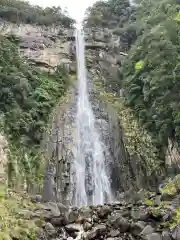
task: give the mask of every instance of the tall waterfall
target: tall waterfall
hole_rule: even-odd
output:
[[[82,30],[76,30],[76,55],[77,61],[78,83],[78,95],[76,123],[77,137],[77,141],[74,147],[74,178],[73,205],[80,206],[92,204],[94,205],[99,204],[103,204],[104,202],[108,202],[112,200],[109,177],[107,167],[105,164],[104,147],[102,143],[98,132],[95,127],[95,118],[89,99],[88,95],[87,82],[85,62],[84,45],[84,35]]]

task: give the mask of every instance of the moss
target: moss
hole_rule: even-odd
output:
[[[1,226],[0,239],[3,240],[10,240],[14,239],[23,240],[35,240],[36,232],[39,228],[37,222],[30,217],[29,212],[36,208],[36,205],[30,202],[29,198],[25,195],[20,193],[18,194],[14,192],[9,192],[8,196],[5,199],[5,197],[0,200],[0,220]]]
[[[178,175],[174,178],[169,180],[169,181],[161,190],[162,194],[166,194],[174,196],[180,188],[180,174]]]
[[[173,220],[170,226],[171,228],[176,226],[178,223],[180,219],[180,207],[177,207],[176,210],[176,214],[173,218]]]

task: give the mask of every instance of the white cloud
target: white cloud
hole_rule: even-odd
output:
[[[44,7],[49,6],[60,6],[64,9],[65,8],[67,8],[67,12],[68,11],[70,16],[78,21],[80,21],[83,19],[84,15],[86,9],[94,3],[97,1],[95,0],[29,0],[30,3],[35,5],[39,5]]]

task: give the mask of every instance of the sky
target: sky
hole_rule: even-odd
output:
[[[83,20],[84,15],[86,8],[92,5],[98,0],[29,0],[30,3],[34,5],[39,5],[43,7],[52,6],[60,6],[62,9],[67,8],[67,12],[68,11],[70,16],[75,19],[79,22]]]

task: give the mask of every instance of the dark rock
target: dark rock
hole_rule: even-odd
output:
[[[66,231],[69,233],[75,232],[79,232],[80,230],[80,225],[78,224],[69,224],[65,226]]]
[[[117,215],[111,215],[108,219],[108,223],[114,227],[115,229],[119,229],[121,233],[125,232],[129,229],[130,225],[127,219],[123,218],[120,214],[115,214]]]
[[[131,215],[129,210],[126,210],[121,213],[122,217],[124,217],[129,218],[130,216]]]
[[[137,210],[133,209],[131,212],[131,217],[135,220],[139,220],[144,221],[148,220],[149,216],[149,214],[146,210],[142,209],[135,209]]]
[[[46,223],[45,228],[45,230],[49,236],[52,236],[56,234],[56,231],[54,227],[51,223],[47,222],[49,223]]]
[[[91,229],[92,228],[92,224],[88,222],[84,222],[83,227],[85,231],[87,231]]]
[[[98,216],[101,218],[103,218],[107,216],[107,215],[111,213],[111,211],[112,211],[110,206],[104,205],[106,206],[102,206],[98,212]]]
[[[96,238],[97,234],[97,232],[96,228],[93,228],[91,231],[87,232],[87,234],[85,238],[86,239],[90,240]]]
[[[145,225],[140,222],[136,222],[138,223],[133,223],[131,226],[130,231],[133,236],[136,236],[140,234],[143,230],[145,226],[143,226]]]
[[[33,196],[32,195],[31,200],[33,203],[37,203],[41,202],[42,198],[42,196],[40,195],[35,195],[37,196]]]

